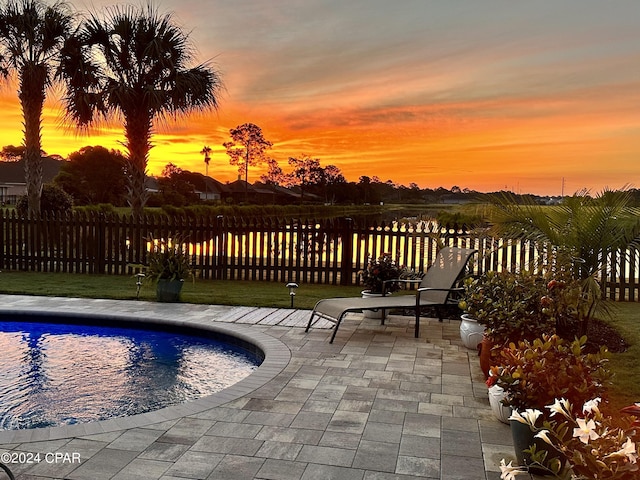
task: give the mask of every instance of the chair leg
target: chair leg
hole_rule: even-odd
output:
[[[419,338],[420,320],[420,307],[416,305],[415,316],[415,335],[414,333],[415,338]]]
[[[305,328],[305,333],[308,333],[309,330],[312,325],[312,322],[316,312],[313,310],[309,318],[309,320],[306,329]]]
[[[341,322],[343,320],[342,319],[347,312],[344,312],[337,318],[334,330],[329,343],[332,344],[334,340]]]

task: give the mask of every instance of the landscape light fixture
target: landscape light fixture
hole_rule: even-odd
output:
[[[139,298],[139,294],[145,275],[144,273],[137,273],[135,274],[136,280],[136,300],[140,299]]]
[[[293,282],[291,282],[286,284],[286,288],[290,289],[289,290],[290,300],[290,305],[292,309],[294,305],[294,298],[296,294],[295,290],[298,288],[298,284]]]

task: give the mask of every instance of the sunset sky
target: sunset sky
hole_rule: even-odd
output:
[[[532,2],[503,0],[202,0],[164,0],[156,3],[162,11],[174,11],[177,22],[190,32],[200,62],[212,60],[222,74],[225,87],[219,111],[157,126],[148,171],[157,175],[169,161],[188,170],[204,172],[202,147],[207,144],[214,150],[208,173],[221,181],[234,180],[238,170],[230,165],[221,143],[229,140],[229,129],[246,122],[257,123],[274,146],[270,153],[286,171],[288,157],[306,154],[339,167],[350,181],[366,175],[407,185],[412,182],[427,188],[460,186],[485,192],[507,188],[521,193],[560,194],[564,177],[566,195],[585,187],[597,191],[605,187],[640,186],[640,2],[636,0],[539,0]],[[47,105],[43,129],[43,150],[65,156],[88,144],[120,149],[124,131],[118,122],[86,135],[61,127],[61,114],[53,92]],[[22,143],[21,115],[14,86],[0,90],[0,138],[3,145]],[[72,2],[80,11],[113,3],[103,0]],[[257,180],[261,171],[249,169],[249,181]]]

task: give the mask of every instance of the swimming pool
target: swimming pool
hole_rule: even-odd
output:
[[[120,326],[83,325],[75,318],[56,318],[54,323],[43,323],[41,318],[21,318],[19,322],[0,318],[0,429],[25,429],[76,424],[149,412],[210,395],[238,382],[256,370],[263,358],[260,352],[228,336],[222,341],[210,332],[167,326],[148,325],[144,330]]]

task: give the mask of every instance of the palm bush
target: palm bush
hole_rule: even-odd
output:
[[[179,234],[175,234],[168,239],[160,239],[148,238],[148,242],[150,246],[147,256],[147,260],[148,264],[146,272],[146,276],[148,280],[156,282],[160,280],[183,280],[187,278],[191,275],[191,258],[188,252],[187,244]]]
[[[631,206],[630,192],[606,190],[591,198],[585,190],[564,199],[561,205],[550,207],[531,202],[519,203],[511,196],[505,196],[494,203],[492,212],[493,232],[497,237],[522,239],[533,242],[539,250],[539,260],[543,264],[531,267],[543,268],[559,277],[567,276],[580,281],[582,295],[588,306],[579,320],[580,333],[586,333],[589,320],[597,314],[608,314],[608,305],[603,301],[600,283],[606,276],[605,267],[615,251],[625,255],[629,248],[638,246],[640,235],[640,209]]]

